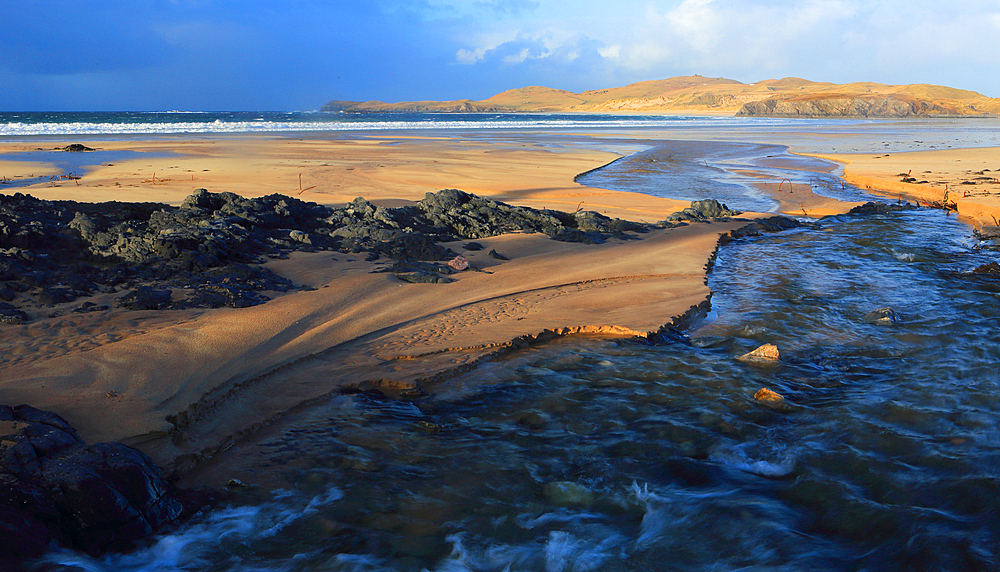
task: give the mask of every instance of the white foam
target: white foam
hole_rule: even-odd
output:
[[[709,459],[736,469],[761,476],[772,478],[779,478],[787,476],[794,472],[796,464],[796,457],[792,451],[780,445],[766,444],[745,444],[733,447],[721,446],[710,452]]]
[[[603,128],[689,127],[722,124],[745,125],[753,120],[745,118],[717,117],[704,117],[692,118],[675,116],[663,117],[588,119],[556,119],[543,116],[531,116],[501,121],[479,120],[450,120],[437,113],[434,119],[421,121],[399,120],[346,121],[340,120],[318,121],[226,121],[219,119],[209,122],[123,122],[117,123],[95,122],[46,122],[32,123],[20,122],[0,123],[0,136],[75,135],[122,135],[145,134],[296,132],[410,130],[453,130],[457,129],[480,130]],[[170,112],[174,114],[186,114],[195,115],[200,112]]]
[[[294,494],[277,493],[275,501],[256,506],[244,506],[210,511],[202,521],[187,524],[172,533],[158,537],[148,546],[127,554],[112,554],[96,559],[80,553],[63,549],[51,552],[41,560],[42,564],[77,567],[86,572],[170,572],[178,570],[212,570],[209,554],[218,551],[220,546],[241,546],[253,541],[273,536],[298,519],[342,498],[344,493],[333,487],[310,499],[293,499]],[[234,565],[230,570],[245,572],[256,570],[282,570],[282,568]]]

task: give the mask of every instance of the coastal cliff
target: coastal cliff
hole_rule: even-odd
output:
[[[888,118],[947,116],[985,116],[989,114],[979,109],[975,105],[956,102],[941,102],[888,94],[859,96],[841,95],[812,95],[784,98],[773,98],[761,101],[749,102],[743,105],[736,116],[800,117],[817,118],[825,117]]]
[[[695,75],[635,83],[622,87],[584,91],[579,93],[539,86],[533,86],[505,91],[484,100],[425,101],[390,103],[378,101],[330,101],[320,110],[331,112],[385,112],[540,113],[565,112],[614,113],[705,113],[723,115],[801,117],[921,117],[960,116],[995,116],[1000,113],[1000,101],[975,92],[940,86],[918,84],[898,86],[867,82],[836,84],[793,78],[761,81],[747,84],[724,78],[708,78]]]

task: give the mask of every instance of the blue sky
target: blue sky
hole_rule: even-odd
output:
[[[388,101],[482,99],[506,89],[534,85],[579,91],[689,74],[725,77],[745,82],[793,76],[819,81],[942,84],[1000,98],[1000,1],[901,0],[505,0],[285,0],[0,0],[0,110],[311,110],[332,99]]]

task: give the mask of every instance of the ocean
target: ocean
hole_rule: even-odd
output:
[[[269,112],[226,112],[168,111],[155,112],[0,112],[0,138],[28,136],[109,136],[161,134],[285,133],[338,131],[502,129],[558,130],[588,128],[668,128],[677,124],[724,128],[737,124],[743,125],[772,126],[787,124],[786,120],[685,116],[632,116],[589,114],[393,113]]]

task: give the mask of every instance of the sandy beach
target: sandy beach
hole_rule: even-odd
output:
[[[949,203],[964,218],[978,228],[1000,225],[1000,148],[984,147],[979,148],[900,152],[884,154],[827,154],[815,156],[845,164],[844,179],[850,183],[880,195],[926,205]]]
[[[634,240],[612,240],[600,245],[558,242],[541,235],[515,234],[483,239],[484,251],[465,252],[461,242],[447,245],[467,256],[472,266],[452,284],[408,284],[375,270],[377,263],[336,252],[301,253],[267,263],[273,271],[310,290],[290,293],[255,307],[134,312],[117,309],[83,314],[70,312],[77,302],[35,310],[29,323],[0,327],[0,389],[6,402],[26,403],[62,414],[89,441],[119,441],[138,446],[166,466],[182,469],[298,405],[345,388],[382,388],[385,392],[432,391],[435,376],[458,370],[496,352],[556,335],[573,333],[632,337],[655,332],[708,298],[704,270],[721,234],[746,223],[700,223],[655,231]],[[643,195],[583,187],[573,177],[619,158],[617,153],[543,143],[470,141],[459,138],[381,135],[368,137],[294,139],[246,136],[91,143],[95,149],[145,151],[150,156],[105,164],[74,180],[54,180],[30,187],[3,189],[51,200],[104,201],[153,201],[177,205],[196,188],[251,197],[277,193],[329,205],[341,205],[359,196],[389,207],[409,204],[438,189],[454,188],[517,205],[568,211],[587,210],[635,221],[653,222],[685,207],[687,203]],[[847,180],[894,193],[887,173],[919,168],[934,171],[933,181],[957,189],[958,179],[985,168],[992,150],[897,154],[898,159],[835,156],[848,164]],[[817,216],[847,211],[852,205],[813,195],[805,184],[791,189],[762,181],[760,188],[778,198],[784,212]],[[46,165],[0,160],[0,172],[10,180],[39,174]],[[61,142],[5,145],[4,152],[57,147]],[[962,210],[982,199],[952,193]],[[100,294],[92,302],[108,304],[118,294]],[[933,186],[910,184],[912,190],[936,194]],[[506,262],[485,255],[491,249],[506,255]],[[172,433],[179,422],[184,425],[183,440]]]
[[[121,441],[138,446],[164,465],[208,453],[301,403],[345,387],[410,388],[505,348],[569,332],[638,337],[654,332],[706,299],[705,265],[715,249],[719,234],[746,223],[696,224],[651,232],[638,240],[614,240],[598,245],[558,242],[541,235],[517,234],[483,239],[484,251],[464,252],[473,267],[451,284],[405,284],[387,274],[371,273],[375,263],[340,253],[303,253],[267,264],[277,273],[312,290],[290,293],[252,308],[203,310],[70,312],[79,302],[33,311],[33,321],[0,329],[3,358],[0,388],[5,400],[60,412],[89,441]],[[588,210],[636,221],[656,222],[688,204],[649,196],[582,187],[572,181],[575,175],[616,159],[615,153],[537,145],[516,146],[455,139],[380,136],[335,140],[247,137],[100,142],[91,147],[150,152],[154,157],[104,164],[77,180],[55,180],[31,187],[6,189],[50,200],[107,201],[155,201],[177,205],[196,188],[233,192],[249,197],[278,193],[325,204],[344,204],[359,195],[383,205],[405,205],[439,189],[453,187],[517,205],[573,211]],[[9,179],[37,174],[41,166],[6,160],[0,167]],[[6,152],[59,146],[56,141],[5,147]],[[183,440],[168,438],[178,417],[186,423]],[[92,302],[108,304],[116,294],[101,294]],[[510,258],[503,262],[485,255],[492,249]]]

